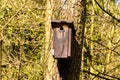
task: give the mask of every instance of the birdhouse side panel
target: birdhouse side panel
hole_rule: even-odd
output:
[[[68,30],[68,57],[72,56],[71,55],[71,48],[72,36],[72,29],[70,27]]]

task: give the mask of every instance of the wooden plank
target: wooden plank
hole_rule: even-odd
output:
[[[71,55],[71,42],[72,38],[71,35],[72,37],[72,32],[71,28],[69,28],[68,35],[68,44],[69,42],[68,47],[68,57],[72,56]]]
[[[66,59],[68,56],[68,47],[69,43],[68,39],[69,33],[68,35],[69,30],[68,32],[69,28],[65,26],[63,27],[65,27],[64,30],[65,30],[64,35],[65,35],[64,38],[64,43],[63,41],[64,47],[64,49],[63,56],[64,54]]]
[[[68,56],[68,50],[69,40],[68,42],[69,36],[68,38],[69,34],[69,28],[68,27],[64,27],[64,32],[59,32],[60,28],[54,28],[53,33],[54,40],[53,45],[54,50],[55,54],[55,58],[67,58]]]

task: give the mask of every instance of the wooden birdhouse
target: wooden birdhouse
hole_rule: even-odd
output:
[[[52,49],[52,53],[55,58],[67,58],[71,57],[71,50],[72,36],[72,31],[74,28],[73,23],[72,22],[60,21],[53,21],[51,22],[52,26],[53,36]]]

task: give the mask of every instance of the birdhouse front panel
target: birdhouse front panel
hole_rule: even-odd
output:
[[[68,27],[68,25],[63,25],[61,29],[61,27],[57,27],[53,29],[53,42],[54,56],[56,58],[67,58],[71,56],[71,30],[72,32],[71,28]]]

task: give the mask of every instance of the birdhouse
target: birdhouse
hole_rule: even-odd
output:
[[[67,58],[71,57],[71,49],[72,37],[73,33],[72,35],[73,30],[72,32],[73,28],[74,30],[73,23],[72,22],[60,21],[53,21],[51,22],[52,26],[53,36],[52,49],[52,53],[55,58]]]

